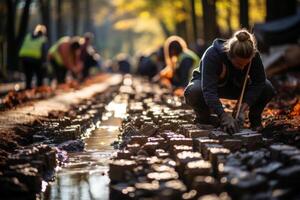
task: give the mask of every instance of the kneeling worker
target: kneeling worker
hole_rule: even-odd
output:
[[[235,33],[232,38],[226,41],[220,39],[216,39],[211,46],[207,49],[202,58],[199,68],[194,70],[192,79],[186,88],[184,94],[186,101],[195,111],[197,116],[196,123],[210,123],[210,116],[211,112],[218,115],[221,127],[227,132],[232,134],[238,132],[243,127],[246,111],[249,110],[249,120],[251,125],[251,129],[259,131],[262,127],[262,112],[267,103],[271,100],[275,93],[273,87],[266,77],[260,54],[258,53],[254,36],[245,30],[240,30]],[[236,119],[230,114],[225,112],[219,98],[232,99],[237,99],[241,96],[243,85],[246,79],[247,81],[245,87],[244,94],[241,102],[240,111]]]

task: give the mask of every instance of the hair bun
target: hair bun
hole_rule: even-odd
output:
[[[250,34],[246,31],[241,31],[236,34],[236,39],[237,37],[238,41],[242,42],[246,41],[250,39]]]

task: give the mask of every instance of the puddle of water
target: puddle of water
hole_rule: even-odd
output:
[[[110,144],[116,140],[119,133],[119,127],[122,121],[120,117],[124,116],[126,109],[126,104],[113,102],[108,105],[108,112],[103,116],[103,120],[98,127],[89,138],[84,138],[85,146],[85,151],[83,152],[69,154],[69,161],[67,165],[57,172],[55,182],[49,184],[42,196],[42,199],[47,200],[78,200],[76,199],[85,200],[95,199],[104,200],[109,199],[109,184],[108,169],[109,171],[108,162],[110,157],[115,151]]]

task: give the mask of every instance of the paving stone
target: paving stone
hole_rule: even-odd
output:
[[[210,148],[208,149],[209,155],[209,161],[211,162],[213,171],[213,175],[216,176],[217,176],[218,172],[218,166],[220,163],[224,163],[226,161],[226,157],[230,152],[230,150],[225,148]]]
[[[160,137],[148,137],[147,141],[150,142],[158,142],[159,146],[157,146],[161,149],[167,150],[165,149],[167,149],[166,140],[164,138]]]
[[[153,181],[165,182],[168,181],[176,179],[178,179],[178,177],[179,177],[177,172],[173,170],[168,170],[170,171],[158,172],[152,172],[147,174],[147,178],[148,178],[150,182]]]
[[[146,151],[147,152],[149,156],[154,156],[155,154],[155,150],[159,148],[159,143],[157,142],[149,142],[145,143],[142,147],[142,149]]]
[[[205,144],[219,144],[219,141],[218,140],[210,139],[206,137],[202,137],[200,138],[196,138],[195,141],[195,149],[199,151],[203,156],[203,149]]]
[[[299,183],[300,177],[300,166],[298,165],[294,165],[296,166],[293,166],[281,169],[277,171],[277,176],[280,181],[279,185],[284,188],[289,187],[293,188],[294,187],[298,187],[300,182]]]
[[[140,150],[141,146],[138,144],[127,144],[126,148],[132,155],[136,155],[139,150]]]
[[[229,139],[233,137],[229,134],[222,131],[221,131],[214,130],[209,133],[209,138],[217,140],[220,140],[221,142],[225,140],[225,139]]]
[[[242,139],[243,144],[246,148],[250,150],[254,150],[259,148],[262,147],[263,142],[262,140],[262,136],[261,134],[253,133],[249,133],[251,134],[246,134],[241,136],[241,141]]]
[[[115,158],[120,159],[131,159],[129,158],[133,155],[132,154],[129,150],[119,150],[117,153],[117,157]]]
[[[17,177],[20,182],[25,184],[28,188],[30,192],[37,193],[41,191],[42,178],[41,177],[38,173],[38,170],[35,168],[31,167],[31,165],[29,164],[24,164],[22,165],[13,165],[9,166],[9,170],[5,171],[4,170],[4,175],[10,177]]]
[[[284,150],[279,153],[280,154],[279,156],[279,160],[284,163],[288,163],[286,164],[290,163],[292,157],[295,156],[300,156],[300,150],[298,149],[294,149],[292,150]]]
[[[263,167],[257,168],[254,170],[255,173],[263,175],[269,178],[274,178],[276,174],[277,170],[278,170],[283,167],[282,163],[278,162],[274,161],[276,162],[272,162],[267,165]]]
[[[214,144],[207,143],[209,144],[205,143],[202,145],[201,146],[201,152],[204,159],[207,160],[209,159],[209,149],[214,148],[224,148],[222,145],[218,144],[216,144],[212,143]]]
[[[178,133],[186,136],[187,135],[186,131],[187,133],[187,130],[192,129],[197,129],[197,126],[194,124],[180,124],[179,128]]]
[[[219,194],[222,190],[219,183],[212,177],[210,176],[196,176],[194,179],[192,184],[192,188],[197,191],[197,193],[198,197],[203,195],[210,194]]]
[[[135,191],[136,191],[135,187],[128,185],[130,184],[124,183],[120,183],[116,184],[110,185],[110,190],[109,195],[110,199],[116,199],[133,200],[135,197]]]
[[[277,144],[273,144],[275,145],[271,145],[270,148],[271,154],[271,158],[274,160],[280,160],[280,152],[284,151],[285,150],[295,150],[295,147],[287,145]]]
[[[172,149],[171,147],[171,151],[170,149],[172,156],[172,158],[175,158],[178,153],[185,151],[193,151],[193,148],[191,146],[183,145],[174,145]]]
[[[191,138],[177,137],[175,138],[170,138],[169,144],[171,145],[169,146],[179,145],[183,145],[193,147],[193,140]]]
[[[198,160],[194,161],[188,162],[186,166],[185,165],[184,175],[184,179],[188,187],[191,188],[193,181],[194,177],[197,176],[208,176],[212,175],[212,167],[210,162],[202,160]]]
[[[187,191],[187,189],[185,185],[182,181],[178,180],[171,180],[161,184],[161,188],[162,188],[161,192],[159,192],[158,199],[167,199],[171,200],[176,199],[182,199],[182,197],[183,193]]]
[[[248,176],[232,178],[229,183],[228,187],[228,191],[230,195],[234,198],[238,198],[243,196],[246,194],[251,194],[256,193],[260,191],[266,191],[267,187],[267,180],[265,177],[258,175],[251,175],[249,176]]]
[[[210,130],[200,129],[190,129],[186,131],[186,137],[194,138],[201,137],[208,137],[208,135],[209,135],[211,131]]]
[[[132,144],[136,143],[140,145],[141,146],[145,144],[148,140],[149,139],[145,136],[141,135],[135,135],[131,136],[131,138],[130,143]]]
[[[180,176],[182,177],[184,172],[185,167],[188,162],[200,160],[202,159],[201,154],[197,152],[188,151],[184,151],[182,152],[177,154],[176,156],[177,170]]]
[[[1,173],[0,179],[0,183],[1,187],[0,188],[1,198],[6,199],[23,199],[27,198],[30,199],[34,199],[35,197],[35,193],[31,194],[31,196],[29,191],[28,188],[25,184],[20,182],[17,177],[3,177],[3,175]],[[30,196],[28,197],[28,195],[30,195]]]
[[[242,140],[236,139],[225,139],[222,143],[223,146],[228,149],[232,152],[238,151],[242,149]]]
[[[294,156],[293,155],[290,159],[290,163],[293,165],[300,164],[300,156],[298,155]]]
[[[127,180],[126,177],[127,173],[133,172],[133,170],[136,166],[136,162],[132,160],[121,159],[119,160],[114,160],[109,163],[109,173],[108,171],[109,177],[112,183],[122,182]]]

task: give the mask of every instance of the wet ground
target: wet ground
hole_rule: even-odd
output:
[[[57,171],[56,177],[54,183],[49,183],[44,192],[42,199],[49,200],[64,200],[87,199],[97,199],[102,200],[109,199],[109,184],[110,180],[108,176],[108,172],[109,168],[108,164],[109,160],[115,151],[116,151],[111,144],[117,140],[118,134],[120,134],[119,128],[126,111],[126,104],[118,101],[118,95],[106,108],[107,110],[102,117],[102,121],[99,121],[96,128],[90,136],[84,139],[85,147],[84,152],[68,153],[68,162],[62,168]]]

